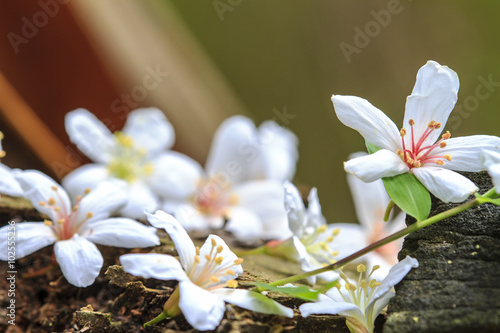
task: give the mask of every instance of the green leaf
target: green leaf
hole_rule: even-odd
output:
[[[311,302],[317,301],[319,292],[320,291],[312,290],[304,286],[282,287],[271,286],[267,284],[263,283],[253,283],[261,290],[266,290],[281,293],[297,298],[307,301],[313,301]]]
[[[431,198],[429,192],[413,174],[409,173],[406,173],[391,177],[382,178],[386,189],[390,197],[398,207],[419,221],[426,219],[430,213],[431,203]],[[371,154],[381,149],[367,142],[366,143],[367,150]]]

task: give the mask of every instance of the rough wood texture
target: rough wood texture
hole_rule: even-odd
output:
[[[407,254],[419,260],[419,269],[413,269],[396,288],[397,296],[391,300],[388,310],[389,317],[384,326],[383,333],[426,332],[500,332],[500,207],[486,204],[442,221],[407,236],[399,256],[402,260]],[[480,194],[492,187],[488,174],[484,173],[463,173],[480,187]],[[433,198],[431,216],[455,206],[455,204],[445,204]],[[415,221],[407,218],[407,224]]]

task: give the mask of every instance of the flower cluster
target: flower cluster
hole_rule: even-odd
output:
[[[418,71],[415,87],[407,100],[403,126],[399,129],[384,113],[360,97],[333,95],[332,100],[339,121],[361,133],[372,154],[354,153],[344,165],[359,223],[328,223],[323,215],[316,188],[312,188],[306,201],[292,182],[297,162],[297,136],[270,120],[257,127],[247,117],[235,116],[224,121],[216,132],[204,167],[184,154],[171,150],[175,138],[174,129],[162,111],[153,107],[131,111],[122,130],[112,133],[97,117],[83,108],[67,113],[65,124],[70,140],[93,162],[75,169],[62,180],[62,186],[37,170],[13,170],[0,163],[0,194],[25,197],[47,220],[34,222],[28,221],[16,224],[16,258],[22,258],[53,244],[53,257],[68,282],[81,288],[93,284],[101,270],[104,260],[96,244],[126,248],[151,247],[161,244],[156,229],[164,229],[175,245],[178,257],[154,253],[121,255],[120,262],[126,272],[146,278],[178,281],[177,286],[165,304],[162,313],[146,325],[182,314],[196,330],[213,330],[222,322],[227,302],[255,312],[293,317],[294,311],[253,290],[238,289],[238,276],[243,275],[243,262],[216,233],[222,229],[232,234],[238,242],[267,241],[264,246],[238,253],[275,255],[288,259],[304,271],[294,281],[304,278],[311,284],[326,283],[328,291],[318,296],[317,302],[300,305],[300,313],[305,317],[314,314],[337,314],[345,316],[350,332],[373,332],[375,319],[395,293],[391,289],[413,268],[419,267],[417,260],[408,256],[398,263],[397,254],[403,243],[394,239],[404,227],[405,212],[395,215],[390,212],[397,196],[384,188],[390,177],[410,177],[429,196],[425,189],[444,202],[460,202],[479,189],[470,180],[454,171],[476,172],[486,168],[493,179],[497,197],[484,197],[483,201],[499,204],[500,168],[500,137],[481,135],[453,138],[443,128],[457,100],[459,81],[455,72],[431,60]],[[196,247],[188,234],[192,231],[211,232],[202,247]],[[6,225],[0,229],[0,248],[7,249],[8,229]],[[358,282],[352,282],[348,277],[351,267],[356,267]],[[0,159],[5,155],[0,131]],[[7,254],[1,250],[0,259],[7,260]]]

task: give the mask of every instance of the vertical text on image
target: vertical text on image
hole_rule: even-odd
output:
[[[9,226],[7,228],[8,231],[7,236],[7,261],[8,267],[6,280],[8,281],[7,297],[9,298],[7,309],[7,316],[11,319],[7,321],[11,325],[15,325],[16,311],[15,297],[16,285],[16,275],[17,273],[15,264],[16,256],[16,231],[15,220],[8,221]]]

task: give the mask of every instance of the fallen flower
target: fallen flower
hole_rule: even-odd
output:
[[[68,282],[78,287],[85,287],[91,285],[98,275],[103,264],[103,257],[94,243],[104,245],[127,248],[148,247],[161,244],[155,233],[156,229],[127,218],[109,218],[110,215],[126,203],[127,198],[118,184],[108,184],[104,186],[99,186],[93,191],[88,190],[76,199],[72,207],[67,192],[49,177],[38,171],[32,170],[20,171],[15,169],[14,174],[24,192],[24,196],[29,199],[37,210],[50,218],[42,222],[24,222],[16,224],[16,259],[22,258],[46,246],[54,244],[54,252],[55,258]],[[7,239],[8,228],[5,226],[0,229],[0,246],[3,250],[0,254],[0,259],[7,261]]]
[[[166,167],[161,170],[165,178],[171,179],[172,186],[163,186],[160,190],[165,201],[163,208],[166,212],[172,213],[186,230],[206,230],[212,228],[220,228],[227,222],[226,229],[231,232],[240,240],[286,238],[290,233],[283,204],[282,182],[293,177],[297,155],[297,140],[294,134],[273,122],[266,122],[257,129],[251,120],[242,116],[235,116],[225,120],[218,129],[214,137],[207,161],[205,170],[195,161],[181,154],[166,157],[164,163]]]
[[[22,196],[23,192],[20,186],[14,177],[10,168],[1,163],[0,164],[0,193],[5,194],[16,197]],[[0,131],[0,159],[6,156],[6,152],[2,149],[2,141],[4,137],[4,133]]]
[[[306,317],[312,314],[338,314],[346,317],[346,323],[351,333],[369,333],[373,332],[375,319],[388,303],[395,294],[391,289],[405,277],[411,269],[418,267],[418,260],[407,256],[404,260],[393,266],[386,277],[380,283],[375,279],[370,279],[373,272],[379,268],[374,266],[368,276],[363,278],[366,268],[363,264],[358,265],[359,278],[357,284],[353,284],[342,272],[341,277],[344,281],[342,285],[338,284],[327,292],[326,296],[320,297],[319,302],[302,304],[299,308],[302,316]]]
[[[122,208],[120,212],[123,216],[139,219],[145,218],[144,210],[154,210],[158,208],[161,202],[156,187],[169,186],[159,171],[166,166],[162,162],[165,156],[178,153],[168,151],[172,146],[175,138],[173,128],[161,111],[155,108],[141,108],[129,113],[124,128],[112,134],[106,126],[91,113],[84,109],[78,109],[68,113],[65,119],[66,130],[72,142],[95,163],[87,164],[75,169],[64,178],[62,183],[73,198],[80,194],[87,188],[94,188],[103,181],[115,179],[124,180],[127,184],[125,191],[129,200]]]
[[[269,314],[275,314],[293,317],[293,311],[262,295],[248,290],[238,289],[232,289],[237,287],[236,277],[244,272],[241,265],[243,260],[237,257],[220,237],[211,234],[201,248],[195,246],[185,230],[173,216],[161,211],[156,211],[155,215],[147,213],[148,219],[152,225],[158,228],[164,228],[174,243],[179,256],[179,261],[172,256],[160,254],[129,254],[119,257],[125,271],[133,275],[164,280],[178,280],[179,284],[165,305],[162,314],[145,325],[150,325],[168,317],[173,317],[183,313],[186,319],[196,330],[211,330],[216,328],[222,319],[225,311],[224,301],[249,310]]]
[[[403,126],[410,126],[399,131],[395,124],[381,111],[364,99],[353,96],[332,95],[332,99],[337,116],[343,124],[356,130],[364,137],[367,142],[382,149],[370,155],[353,159],[345,163],[344,167],[346,171],[367,182],[408,172],[412,172],[430,192],[444,202],[461,202],[477,190],[475,184],[463,176],[450,170],[477,172],[483,168],[479,158],[480,151],[500,151],[500,137],[481,135],[453,138],[449,132],[439,136],[456,102],[459,85],[458,76],[452,70],[433,61],[429,61],[418,71],[416,83],[411,95],[407,99]]]

